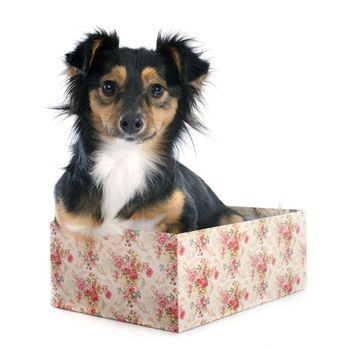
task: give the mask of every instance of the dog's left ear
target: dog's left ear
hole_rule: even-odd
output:
[[[76,47],[73,51],[66,54],[65,59],[66,63],[68,67],[68,74],[70,75],[81,74],[86,75],[89,71],[95,57],[98,51],[104,49],[114,49],[118,48],[119,44],[119,39],[115,31],[109,34],[102,30],[96,31],[98,32],[87,34],[86,39],[78,43]]]
[[[196,52],[191,45],[192,40],[181,36],[178,34],[167,36],[163,36],[159,33],[157,40],[157,52],[168,57],[176,67],[180,81],[186,84],[190,84],[195,90],[199,91],[209,71],[209,62],[200,58],[201,54]]]

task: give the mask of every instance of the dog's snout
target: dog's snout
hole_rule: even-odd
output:
[[[144,119],[142,115],[137,113],[128,112],[124,114],[123,114],[120,119],[120,128],[126,133],[130,135],[138,133],[142,128],[144,124]]]

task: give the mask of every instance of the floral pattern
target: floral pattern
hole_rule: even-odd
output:
[[[165,319],[169,324],[169,330],[176,332],[178,331],[178,311],[179,313],[178,307],[177,290],[178,289],[174,288],[171,293],[165,294],[158,291],[154,289],[154,301],[157,306],[156,311],[156,315],[159,320]]]
[[[255,282],[253,286],[253,290],[257,295],[262,300],[265,294],[265,293],[269,286],[268,282],[268,278],[271,267],[275,265],[276,260],[273,254],[268,253],[264,246],[257,254],[250,254],[251,272],[251,280]]]
[[[150,233],[131,230],[125,230],[122,234],[99,236],[89,240],[80,240],[70,236],[66,237],[55,223],[51,223],[51,245],[50,249],[52,296],[52,305],[60,308],[176,332],[180,332],[303,289],[306,284],[306,229],[304,211],[292,210],[235,207],[236,211],[251,219],[245,222],[178,234],[162,233]]]
[[[83,251],[79,251],[79,256],[83,261],[88,269],[91,270],[95,266],[97,261],[99,260],[99,256],[96,250],[96,245],[95,241],[91,240],[88,240],[85,247]]]
[[[209,243],[209,237],[205,229],[202,231],[198,231],[198,233],[195,238],[190,240],[190,245],[193,246],[194,244],[197,254],[197,255],[202,256],[204,252],[207,248],[207,246]]]
[[[278,246],[281,248],[280,255],[284,262],[288,265],[293,255],[293,236],[300,233],[300,225],[296,222],[294,222],[291,218],[287,216],[286,218],[277,224],[278,228]]]
[[[242,299],[247,300],[249,297],[249,292],[245,289],[241,289],[239,284],[237,282],[233,282],[232,286],[230,289],[226,290],[220,292],[221,298],[221,315],[224,316],[227,314],[233,313],[238,311],[241,306],[241,303]]]
[[[109,286],[101,286],[98,279],[94,273],[89,273],[86,277],[81,277],[75,276],[76,282],[76,300],[83,305],[85,304],[86,309],[89,314],[102,316],[100,312],[99,313],[100,308],[101,298],[111,299],[112,293],[108,287]],[[80,311],[84,312],[84,307]]]
[[[141,297],[140,285],[141,281],[140,275],[143,274],[150,278],[151,278],[153,274],[153,270],[149,263],[145,262],[141,262],[140,258],[133,249],[129,249],[124,256],[111,254],[112,262],[114,265],[113,275],[116,280],[123,277],[125,288],[123,291],[123,296],[126,301],[128,306],[132,307]]]
[[[197,266],[193,268],[187,268],[187,279],[188,283],[187,288],[188,295],[191,296],[194,292],[196,296],[194,305],[195,305],[196,312],[198,317],[202,318],[204,313],[207,309],[207,305],[209,304],[210,300],[207,289],[208,289],[210,279],[215,277],[213,276],[219,272],[215,267],[211,267],[209,262],[204,258],[202,258]],[[200,248],[199,249],[199,255],[202,255]]]
[[[297,287],[300,283],[300,277],[298,274],[294,273],[292,269],[289,269],[282,275],[277,276],[278,293],[278,297],[286,296],[287,295],[291,294]]]
[[[51,241],[50,251],[51,271],[51,278],[52,286],[55,291],[60,287],[64,280],[63,281],[62,266],[62,259],[64,255],[64,251],[61,247],[60,241],[57,237],[53,237]],[[55,227],[53,224],[52,226],[53,230]]]
[[[221,249],[220,253],[222,257],[226,258],[223,267],[227,269],[232,279],[234,279],[241,265],[240,255],[244,249],[240,249],[240,245],[249,243],[249,235],[245,232],[241,232],[239,226],[234,226],[228,230],[220,233]]]

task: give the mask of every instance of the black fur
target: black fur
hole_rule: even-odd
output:
[[[191,40],[184,38],[177,34],[172,36],[158,36],[156,50],[119,48],[119,39],[115,32],[108,34],[102,30],[88,35],[86,39],[78,44],[75,50],[66,55],[66,63],[71,69],[75,69],[75,74],[69,78],[67,92],[68,104],[59,108],[65,113],[75,116],[74,132],[76,136],[72,151],[73,155],[70,162],[55,188],[55,199],[62,201],[67,211],[77,214],[89,214],[100,222],[104,221],[101,212],[101,190],[95,185],[90,173],[94,165],[94,153],[98,148],[101,141],[98,133],[94,128],[91,122],[88,94],[90,90],[98,86],[100,77],[117,64],[125,65],[130,76],[137,76],[142,68],[148,66],[154,66],[167,83],[170,95],[177,97],[179,102],[176,116],[167,128],[165,140],[160,150],[162,162],[156,175],[147,179],[147,191],[137,195],[118,212],[115,217],[127,219],[136,211],[165,199],[177,188],[184,192],[185,204],[181,219],[181,232],[197,229],[217,226],[221,217],[236,213],[224,205],[203,180],[174,158],[174,146],[189,126],[198,130],[203,130],[203,126],[193,113],[200,93],[199,89],[191,83],[208,74],[209,65],[192,47]],[[125,104],[135,104],[136,95],[125,95]],[[178,69],[179,62],[174,61],[173,49],[179,54],[181,70]],[[137,91],[136,80],[128,83],[133,84],[133,91]],[[100,43],[99,47],[93,52],[96,41]]]

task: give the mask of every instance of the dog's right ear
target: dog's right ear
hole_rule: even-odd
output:
[[[67,71],[68,75],[73,76],[77,74],[81,74],[84,75],[88,74],[89,70],[92,65],[94,58],[99,51],[103,49],[111,50],[119,48],[119,39],[115,31],[114,31],[109,34],[102,30],[100,30],[94,33],[87,34],[86,39],[78,43],[75,49],[65,55],[65,61],[67,65]]]

